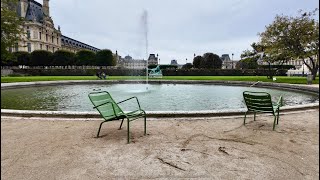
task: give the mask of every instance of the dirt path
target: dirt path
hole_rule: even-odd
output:
[[[243,117],[198,118],[162,119],[149,119],[147,123],[148,136],[143,136],[143,120],[133,121],[131,130],[132,144],[126,144],[126,126],[121,130],[116,130],[121,122],[109,122],[104,124],[101,132],[102,138],[93,138],[96,134],[100,121],[88,120],[70,121],[54,119],[20,118],[14,118],[2,117],[1,124],[1,179],[8,179],[135,179],[173,179],[184,178],[189,179],[193,178],[198,179],[319,179],[319,110],[310,110],[280,115],[279,125],[272,131],[273,116],[259,115],[256,122],[250,115],[247,124],[243,126]]]

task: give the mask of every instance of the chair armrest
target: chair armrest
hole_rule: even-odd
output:
[[[283,106],[283,99],[281,95],[276,105],[279,107]]]
[[[137,102],[139,109],[140,111],[141,109],[140,104],[137,97],[135,96],[130,98],[129,98],[119,102],[116,104],[119,104],[132,99],[135,98]]]
[[[112,102],[106,102],[104,103],[103,103],[99,105],[93,107],[93,109],[94,109],[101,106],[106,104],[111,103],[115,117],[116,115],[117,117],[114,106]]]

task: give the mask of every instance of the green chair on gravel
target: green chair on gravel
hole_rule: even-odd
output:
[[[122,101],[116,103],[111,96],[108,91],[103,91],[99,92],[93,92],[88,95],[90,100],[94,106],[93,108],[96,108],[104,119],[104,120],[100,125],[97,135],[98,138],[103,123],[110,121],[118,120],[122,120],[119,129],[120,130],[122,126],[124,119],[127,119],[127,143],[131,142],[130,141],[130,122],[139,118],[142,117],[144,118],[144,135],[146,135],[146,115],[145,111],[141,109],[140,104],[137,97],[132,97]],[[138,107],[138,109],[134,111],[129,112],[125,112],[120,108],[119,104],[132,99],[136,99]]]
[[[280,108],[282,105],[282,97],[281,95],[277,103],[273,103],[271,99],[271,95],[265,92],[256,92],[244,91],[243,93],[243,97],[248,110],[248,111],[245,112],[244,123],[245,126],[246,114],[249,112],[253,112],[254,114],[254,122],[256,118],[256,113],[270,113],[274,116],[273,131],[275,128],[275,124],[278,124],[279,118],[279,114]]]

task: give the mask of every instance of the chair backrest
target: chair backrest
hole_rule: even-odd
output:
[[[249,111],[260,112],[269,112],[274,114],[274,111],[270,94],[265,92],[256,92],[244,91],[243,94],[243,98],[244,96],[245,103]]]
[[[88,95],[90,100],[94,106],[98,106],[97,108],[96,108],[102,116],[108,118],[106,117],[119,116],[124,114],[124,113],[120,107],[118,105],[113,99],[109,93],[110,92],[104,91],[100,91],[102,92],[93,92]],[[114,114],[114,112],[115,110],[116,114]],[[104,104],[105,102],[107,104]],[[113,106],[112,108],[112,103],[113,105]],[[113,110],[113,107],[115,108]]]

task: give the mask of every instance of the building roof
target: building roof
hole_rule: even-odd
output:
[[[152,60],[150,59],[156,60],[157,59],[155,55],[156,54],[150,54],[148,60]]]
[[[67,45],[80,48],[88,49],[93,51],[97,51],[101,50],[97,48],[81,42],[66,36],[62,35],[61,36],[61,41],[63,45]]]
[[[42,9],[42,5],[39,3],[33,0],[28,0],[28,6],[26,14],[25,19],[30,21],[35,20],[35,21],[40,23],[43,22],[44,16],[43,10]],[[21,10],[20,5],[19,3],[18,13],[21,17]]]
[[[171,60],[171,63],[169,64],[173,65],[177,65],[177,63],[178,65],[177,60]]]
[[[230,61],[231,60],[229,56],[229,54],[222,54],[221,59],[223,62],[225,60]]]

